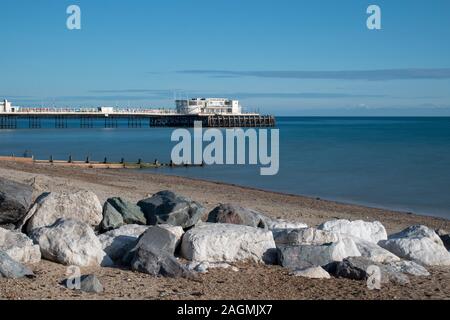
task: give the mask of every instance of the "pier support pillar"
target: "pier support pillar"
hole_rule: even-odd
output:
[[[118,126],[118,122],[117,118],[107,117],[105,117],[104,122],[104,127],[107,128],[117,128]]]
[[[80,117],[80,128],[93,128],[93,118],[91,117]]]
[[[16,129],[17,127],[17,117],[13,116],[1,116],[0,119],[0,129]]]
[[[33,128],[33,129],[37,128],[41,128],[41,125],[40,118],[36,116],[29,116],[28,120],[29,126],[29,128]]]
[[[59,115],[55,116],[55,128],[67,128],[67,118],[64,116]]]
[[[128,127],[131,128],[141,128],[142,124],[141,118],[139,117],[129,117],[128,120]]]

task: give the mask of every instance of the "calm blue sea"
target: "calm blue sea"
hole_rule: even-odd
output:
[[[276,122],[280,132],[280,170],[277,176],[259,176],[259,166],[210,166],[199,168],[156,169],[152,172],[193,177],[321,198],[450,218],[450,118],[371,118],[279,117]],[[150,128],[128,129],[126,123],[121,123],[117,129],[92,128],[79,130],[79,123],[69,124],[69,129],[53,129],[49,123],[48,128],[32,129],[0,130],[0,155],[21,155],[25,152],[41,159],[47,159],[51,154],[56,159],[67,159],[70,153],[74,159],[84,160],[88,154],[91,159],[102,160],[105,156],[110,160],[120,160],[123,156],[127,162],[141,158],[145,161],[157,160],[164,162],[170,161],[170,152],[175,143],[170,141],[171,128]]]

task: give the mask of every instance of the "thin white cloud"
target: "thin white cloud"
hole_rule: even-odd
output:
[[[426,79],[433,80],[450,79],[450,68],[420,69],[422,68],[410,68],[406,69],[392,69],[370,70],[352,70],[330,71],[241,71],[219,70],[182,70],[176,72],[183,74],[189,74],[206,75],[214,77],[247,77],[270,78],[295,79],[318,79],[341,80],[353,80],[376,81],[401,80],[413,80]]]

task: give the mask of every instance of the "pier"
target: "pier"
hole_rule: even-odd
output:
[[[70,127],[87,128],[110,128],[125,127],[132,128],[155,127],[193,127],[195,121],[201,121],[203,127],[229,128],[236,127],[275,127],[275,118],[270,115],[262,115],[253,113],[231,114],[181,114],[171,110],[139,109],[114,109],[103,110],[103,108],[93,109],[61,109],[35,108],[31,109],[21,108],[13,112],[0,112],[0,129],[15,129],[22,128],[37,129],[45,127],[52,127],[61,129]]]

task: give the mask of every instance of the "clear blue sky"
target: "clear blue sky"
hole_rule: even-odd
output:
[[[130,0],[85,0],[81,1],[49,0],[1,0],[0,98],[9,98],[15,105],[34,106],[46,105],[71,106],[114,105],[144,107],[158,106],[173,107],[174,91],[180,96],[228,96],[240,99],[245,106],[278,115],[343,114],[425,114],[450,115],[450,0],[345,1],[327,0]],[[369,4],[378,4],[382,11],[382,30],[373,31],[366,29],[366,10]],[[80,5],[82,13],[82,30],[69,31],[66,27],[66,8],[71,4]]]

